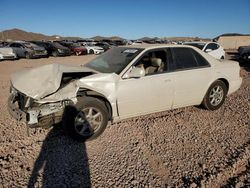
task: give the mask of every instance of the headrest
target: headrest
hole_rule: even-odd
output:
[[[151,58],[151,64],[156,67],[157,67],[161,66],[162,60],[163,59],[157,58]]]

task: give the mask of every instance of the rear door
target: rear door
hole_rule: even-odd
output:
[[[199,105],[202,101],[208,88],[208,85],[212,75],[210,64],[208,63],[206,59],[195,50],[191,48],[185,47],[174,47],[176,48],[171,48],[172,60],[170,68],[171,68],[172,74],[171,72],[174,88],[174,95],[173,108],[175,108],[193,105]]]

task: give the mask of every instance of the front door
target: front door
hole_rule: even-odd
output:
[[[138,78],[132,78],[120,79],[117,90],[117,94],[118,112],[121,119],[162,111],[166,110],[171,109],[173,100],[173,81],[171,77],[168,73],[167,62],[167,49],[159,49],[155,50],[151,50],[145,53],[132,67],[139,67],[145,70],[145,76]]]
[[[121,80],[118,85],[117,99],[118,107],[118,112],[121,119],[157,112],[165,110],[171,109],[172,105],[173,97],[173,83],[171,79],[168,75],[168,73],[158,74],[149,76],[145,76],[140,78],[132,78]]]

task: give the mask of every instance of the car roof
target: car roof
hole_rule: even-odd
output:
[[[214,43],[218,44],[216,42],[210,41],[206,42],[202,41],[195,41],[191,42],[184,42],[184,44],[203,44]]]
[[[184,47],[193,48],[193,47],[188,45],[174,44],[144,44],[140,45],[128,45],[122,46],[120,47],[131,48],[146,49],[154,49],[161,48],[176,47]]]

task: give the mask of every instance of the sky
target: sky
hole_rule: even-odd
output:
[[[7,29],[18,28],[26,31],[42,33],[47,35],[76,36],[87,38],[93,37],[98,35],[105,36],[120,36],[127,39],[137,39],[145,36],[154,37],[178,37],[176,36],[213,38],[224,33],[237,33],[250,34],[250,0],[94,0],[25,0],[0,0],[0,32]]]

